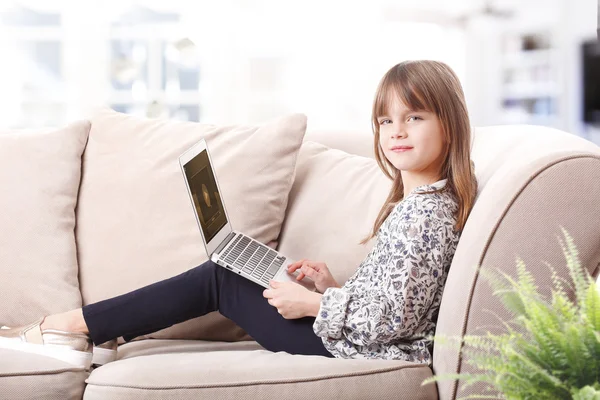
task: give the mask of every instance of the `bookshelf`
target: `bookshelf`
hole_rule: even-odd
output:
[[[560,61],[553,33],[550,29],[539,28],[535,30],[520,31],[512,30],[505,31],[501,36],[500,79],[500,98],[501,122],[509,124],[531,124],[557,127],[561,126],[561,114],[560,99],[563,94],[560,85],[561,80]]]

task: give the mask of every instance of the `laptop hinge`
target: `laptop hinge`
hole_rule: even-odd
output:
[[[220,254],[220,253],[223,249],[236,235],[236,233],[232,231],[233,232],[230,232],[220,245],[215,249],[214,253],[216,254]]]

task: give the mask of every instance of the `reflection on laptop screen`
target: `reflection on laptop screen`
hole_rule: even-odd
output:
[[[202,228],[206,243],[209,243],[213,238],[227,222],[220,195],[218,191],[213,171],[210,165],[207,150],[204,150],[183,166],[192,196],[197,214]]]

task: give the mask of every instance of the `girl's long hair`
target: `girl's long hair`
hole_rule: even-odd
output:
[[[364,244],[377,235],[379,229],[394,207],[404,196],[404,187],[400,171],[393,166],[386,157],[380,145],[379,117],[388,113],[387,107],[394,95],[407,107],[413,110],[425,110],[436,114],[441,124],[446,144],[443,161],[441,179],[448,179],[447,184],[442,190],[448,190],[458,202],[455,230],[462,231],[475,200],[477,192],[477,182],[474,171],[475,167],[470,157],[471,141],[471,127],[463,91],[459,79],[451,68],[442,62],[428,60],[404,61],[392,67],[381,80],[376,92],[372,110],[372,125],[374,136],[374,152],[377,163],[386,176],[393,180],[392,188],[374,223],[372,232],[359,243]]]

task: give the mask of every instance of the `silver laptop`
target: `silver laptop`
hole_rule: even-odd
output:
[[[207,254],[213,262],[238,274],[266,288],[270,287],[269,280],[284,281],[291,281],[302,285],[311,290],[315,290],[314,284],[310,279],[306,278],[301,281],[296,280],[297,272],[290,274],[287,270],[287,266],[294,261],[252,238],[240,232],[232,230],[232,228],[207,146],[206,141],[203,139],[179,157],[179,163],[185,179],[187,189]]]

